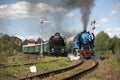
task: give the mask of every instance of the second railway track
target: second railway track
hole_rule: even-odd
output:
[[[20,78],[17,80],[78,80],[84,75],[88,72],[92,71],[93,70],[98,66],[98,62],[95,60],[82,60],[77,64],[72,66],[62,69],[51,71],[45,73],[37,74],[33,74],[32,76],[32,74],[29,76]]]

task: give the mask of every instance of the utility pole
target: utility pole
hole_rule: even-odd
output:
[[[43,56],[43,23],[48,23],[50,21],[44,21],[41,17],[40,22],[40,28],[41,40],[41,46],[40,55]]]

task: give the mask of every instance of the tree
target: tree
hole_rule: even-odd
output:
[[[27,45],[27,39],[25,39],[22,43],[22,45]]]
[[[21,41],[22,43],[21,39],[18,38],[13,36],[13,37],[8,36],[10,35],[4,34],[0,39],[0,51],[2,51],[12,54],[12,52],[16,51],[20,51],[19,52],[23,50],[21,50],[22,46],[21,48]]]
[[[97,51],[105,51],[109,50],[110,46],[109,47],[110,42],[110,38],[109,38],[108,34],[103,31],[101,31],[101,32],[97,34],[95,41],[95,47]]]
[[[6,51],[9,49],[9,44],[8,43],[10,39],[10,37],[6,34],[5,34],[0,38],[0,42],[1,50]]]
[[[22,40],[18,38],[13,36],[13,38],[12,36],[9,42],[11,48],[12,47],[14,50],[15,51],[21,52],[22,50],[22,43],[21,45],[22,41]]]
[[[43,40],[40,38],[38,38],[37,41],[37,43],[41,43],[41,39],[43,43]]]
[[[116,54],[117,50],[120,50],[120,39],[116,36],[114,36],[114,37],[110,39],[110,48],[114,54],[115,52]]]

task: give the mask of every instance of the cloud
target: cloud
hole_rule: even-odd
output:
[[[112,10],[110,14],[110,16],[113,16],[117,14],[119,12],[116,10]]]
[[[13,35],[19,38],[23,41],[27,38],[24,37],[19,35]]]
[[[13,4],[3,5],[0,6],[1,7],[0,10],[0,18],[7,18],[8,16],[8,18],[12,16],[16,16],[15,17],[19,15],[19,16],[23,15],[27,15],[28,11],[27,13],[27,7],[26,7],[28,4],[24,2],[20,2],[20,3]]]
[[[28,2],[22,1],[18,2],[14,4],[2,5],[0,5],[0,18],[11,18],[12,17],[19,18],[23,17],[21,18],[32,17],[36,17],[37,19],[38,15],[39,17],[42,12],[44,12],[42,13],[47,12],[52,12],[53,10],[53,9],[50,5],[43,3],[38,3],[36,4]]]
[[[114,38],[112,37],[116,36],[120,38],[120,27],[111,27],[107,28],[103,29],[105,30],[101,29],[103,30],[97,29],[96,29],[94,33],[96,36],[99,32],[103,31],[108,34],[110,38]]]
[[[75,16],[76,15],[72,12],[70,12],[66,14],[66,17],[71,18]]]
[[[120,2],[117,2],[112,5],[118,9],[120,9]]]
[[[107,18],[103,18],[98,21],[102,24],[109,22],[108,21],[108,19]]]
[[[120,10],[116,9],[114,9],[114,11],[113,9],[109,15],[110,20],[120,20],[120,16],[119,13],[120,15]]]
[[[40,37],[37,35],[29,35],[22,37],[24,36],[17,35],[13,35],[19,38],[23,41],[26,39],[32,39],[36,40]]]
[[[96,26],[99,27],[100,27],[108,22],[108,19],[106,18],[100,18],[102,19],[98,19],[94,20],[96,21]]]
[[[105,32],[107,32],[110,37],[112,37],[116,36],[120,38],[120,28],[118,27],[114,28],[116,27],[112,27],[105,30]]]
[[[1,4],[0,9],[6,8],[8,6],[6,5],[2,5]]]

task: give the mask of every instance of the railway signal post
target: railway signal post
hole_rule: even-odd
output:
[[[40,22],[40,28],[41,40],[41,45],[40,56],[43,56],[43,25],[41,24],[46,23],[50,22],[48,21],[44,21],[41,17]]]

